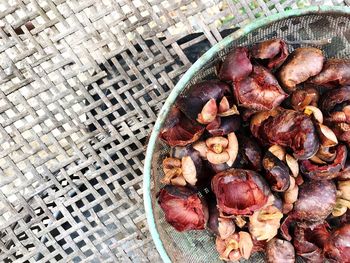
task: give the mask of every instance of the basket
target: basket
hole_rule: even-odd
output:
[[[146,213],[150,231],[156,246],[164,262],[221,262],[215,248],[214,238],[208,231],[192,231],[180,233],[173,229],[165,220],[164,215],[157,203],[155,196],[162,186],[158,180],[163,176],[161,166],[162,159],[169,153],[169,148],[158,139],[158,135],[170,109],[176,100],[177,96],[195,83],[214,76],[214,66],[218,59],[223,58],[233,46],[248,45],[271,38],[284,38],[289,44],[290,51],[301,46],[314,46],[322,48],[327,57],[335,57],[350,58],[350,7],[338,7],[322,6],[296,10],[292,10],[257,20],[227,37],[207,51],[184,75],[170,94],[159,114],[150,138],[146,155],[144,171],[144,200]],[[256,253],[249,259],[241,262],[265,262],[263,253]]]

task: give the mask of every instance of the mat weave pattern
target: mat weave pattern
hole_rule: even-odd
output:
[[[145,148],[150,131],[164,100],[181,76],[203,52],[222,39],[224,35],[258,17],[265,16],[291,8],[296,8],[311,4],[328,4],[341,5],[350,4],[346,1],[316,1],[262,0],[246,1],[132,0],[68,0],[0,0],[0,262],[160,262],[160,258],[153,244],[147,228],[142,199],[142,173]]]

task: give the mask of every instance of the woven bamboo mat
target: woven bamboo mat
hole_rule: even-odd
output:
[[[346,1],[332,1],[248,0],[212,1],[166,0],[68,0],[0,0],[0,262],[159,262],[160,258],[153,244],[147,228],[142,199],[142,169],[147,138],[163,102],[180,77],[201,54],[237,27],[243,25],[256,18],[289,9],[301,7],[311,4],[328,4],[341,5],[350,4]]]

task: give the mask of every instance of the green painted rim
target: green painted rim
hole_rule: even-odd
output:
[[[340,6],[312,6],[302,9],[289,10],[284,12],[278,13],[268,17],[258,19],[228,36],[212,47],[201,57],[193,64],[176,85],[165,102],[156,121],[150,137],[147,149],[144,168],[143,189],[144,204],[145,208],[148,225],[151,234],[157,249],[163,261],[167,263],[171,261],[165,249],[161,240],[154,220],[151,196],[151,172],[152,158],[159,133],[167,115],[171,107],[174,103],[176,99],[196,73],[221,50],[230,45],[235,40],[247,34],[256,29],[267,25],[275,21],[291,17],[315,13],[329,13],[350,14],[350,7]]]

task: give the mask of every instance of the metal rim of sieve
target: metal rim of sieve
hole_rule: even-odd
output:
[[[220,51],[229,46],[235,40],[259,28],[276,21],[298,16],[312,14],[332,13],[335,14],[350,14],[350,7],[338,6],[311,6],[306,8],[290,10],[279,13],[266,17],[257,19],[228,36],[212,47],[191,66],[179,81],[169,95],[160,111],[149,140],[146,153],[143,176],[143,191],[144,205],[147,219],[148,227],[156,247],[163,261],[167,263],[171,261],[165,249],[157,229],[153,213],[151,191],[151,179],[152,159],[159,133],[166,118],[178,95],[184,90],[186,86],[197,72]]]

